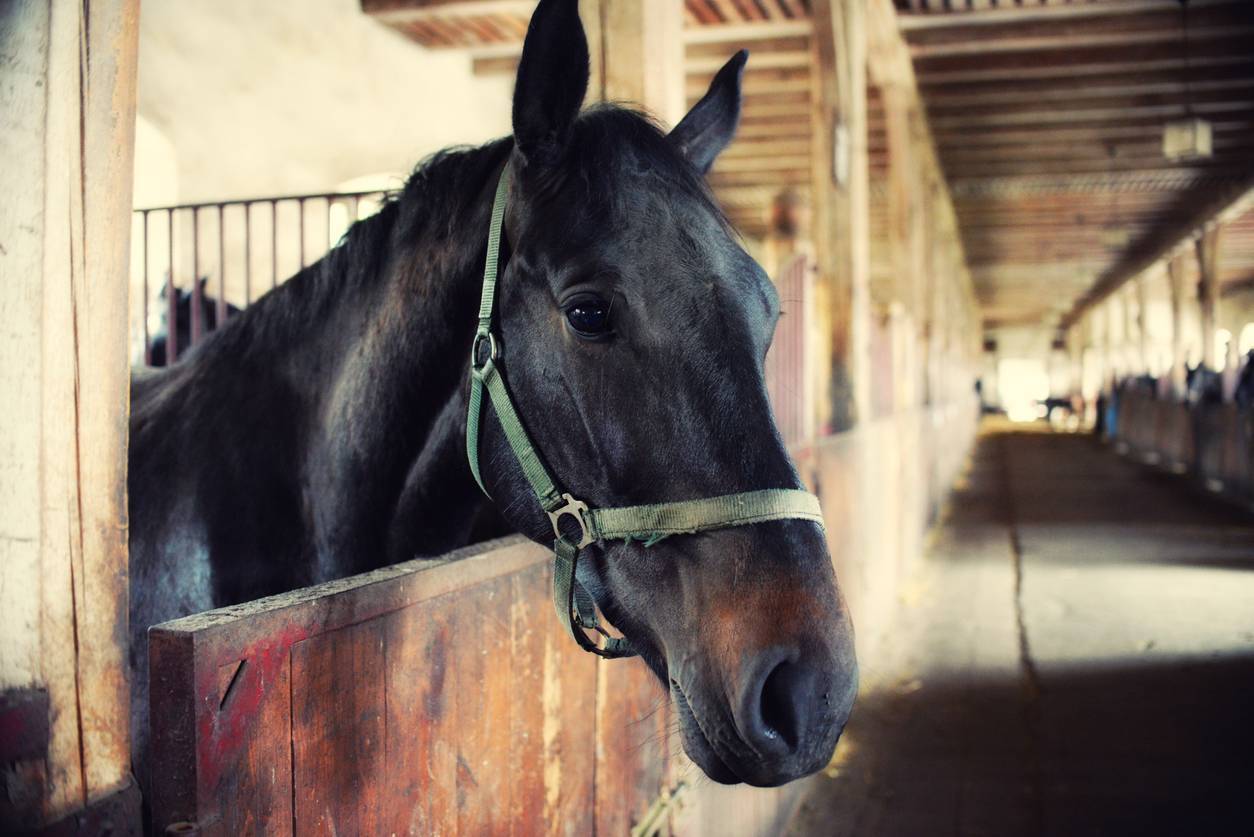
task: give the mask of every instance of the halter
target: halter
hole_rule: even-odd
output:
[[[476,481],[487,495],[480,473],[478,446],[483,397],[485,388],[510,446],[541,507],[548,514],[554,531],[554,601],[559,619],[581,648],[604,658],[622,658],[636,655],[626,638],[611,636],[600,624],[592,597],[575,576],[581,549],[606,540],[642,541],[647,547],[666,537],[784,519],[808,520],[824,526],[817,496],[796,489],[766,489],[694,500],[612,508],[593,508],[570,494],[560,491],[538,455],[513,405],[497,364],[499,343],[491,330],[502,224],[510,180],[510,166],[508,161],[498,181],[492,210],[477,331],[471,349],[471,388],[466,439],[469,464]],[[576,540],[562,531],[562,518],[570,518],[580,529]],[[600,644],[584,631],[593,630],[602,636]]]

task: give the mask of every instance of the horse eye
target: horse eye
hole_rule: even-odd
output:
[[[572,329],[579,335],[587,337],[593,337],[605,335],[610,331],[609,314],[609,306],[600,299],[592,298],[583,298],[573,301],[565,310],[567,320]]]

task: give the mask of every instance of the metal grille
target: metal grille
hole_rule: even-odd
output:
[[[132,299],[131,346],[132,362],[155,366],[173,363],[211,332],[267,291],[322,257],[355,221],[374,213],[390,193],[383,191],[269,197],[149,208],[134,211],[132,230]]]

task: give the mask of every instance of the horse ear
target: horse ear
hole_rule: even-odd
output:
[[[579,113],[589,83],[589,57],[586,37],[579,18],[577,0],[541,0],[530,21],[516,78],[512,115],[516,146],[528,164],[548,165],[556,162],[565,147],[570,127]]]
[[[732,140],[738,123],[741,104],[741,84],[744,68],[748,58],[748,51],[741,49],[716,74],[707,92],[671,132],[668,139],[703,173],[708,171],[717,156]]]

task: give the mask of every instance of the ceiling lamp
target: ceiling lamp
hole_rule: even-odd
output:
[[[1185,161],[1212,157],[1213,151],[1213,137],[1211,123],[1192,114],[1190,79],[1191,69],[1190,64],[1187,11],[1189,0],[1179,0],[1182,9],[1181,22],[1184,65],[1185,118],[1167,123],[1164,127],[1162,150],[1164,157],[1170,161]]]

